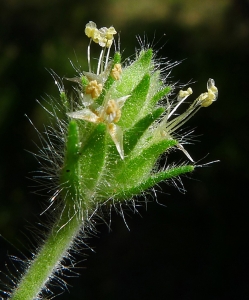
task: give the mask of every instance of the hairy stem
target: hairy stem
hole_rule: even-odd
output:
[[[78,153],[78,130],[76,122],[70,122],[68,128],[67,139],[65,151],[65,160],[64,165],[61,170],[60,180],[63,188],[59,198],[52,201],[61,201],[61,210],[44,244],[39,250],[33,261],[31,261],[25,273],[13,293],[10,299],[17,300],[30,300],[37,299],[52,278],[55,272],[61,269],[61,263],[63,258],[67,257],[67,252],[71,247],[83,224],[83,220],[86,215],[86,211],[90,208],[90,204],[86,196],[76,203],[80,206],[76,209],[74,200],[76,200],[79,193],[79,188],[77,182],[79,182],[77,166],[79,156]],[[88,203],[86,210],[85,208],[85,204]]]
[[[50,234],[33,261],[30,264],[23,277],[14,291],[10,299],[17,300],[32,300],[37,298],[37,297],[46,286],[47,283],[52,279],[53,275],[61,266],[61,260],[65,257],[73,242],[80,230],[82,225],[82,221],[75,213],[70,216],[67,208],[65,208],[52,229]]]

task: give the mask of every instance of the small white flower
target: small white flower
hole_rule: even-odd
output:
[[[107,129],[112,139],[116,146],[121,158],[124,159],[123,140],[123,131],[121,127],[115,124],[120,120],[121,114],[121,110],[125,102],[130,96],[130,95],[116,99],[116,100],[112,99],[107,101],[104,106],[101,106],[96,109],[89,108],[85,108],[81,110],[75,112],[67,113],[68,116],[75,119],[79,119],[83,120],[97,124],[101,123],[105,123],[107,125]]]

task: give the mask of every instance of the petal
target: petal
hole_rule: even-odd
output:
[[[89,109],[88,108],[84,108],[86,109],[80,110],[75,112],[67,113],[68,116],[75,119],[80,119],[94,123],[99,123],[100,121],[100,120],[99,116],[98,116]]]
[[[100,79],[100,76],[95,74],[91,72],[89,72],[83,71],[83,73],[87,78],[90,82],[91,81],[95,80],[99,83],[102,83]]]
[[[115,100],[120,110],[122,108],[125,102],[131,95],[126,95],[128,96],[124,96]]]
[[[68,78],[65,77],[66,80],[78,83],[78,84],[82,84],[82,81],[80,77]]]
[[[83,94],[82,92],[83,97],[81,97],[82,101],[82,103],[84,106],[85,107],[90,106],[94,102],[92,98],[89,94]]]
[[[90,81],[96,80],[99,83],[105,84],[104,83],[107,79],[111,70],[113,62],[114,61],[110,61],[104,71],[98,75],[91,72],[89,72],[83,71],[83,73],[87,78]]]
[[[117,125],[113,123],[109,123],[107,127],[108,127],[108,131],[112,139],[116,146],[118,152],[119,152],[121,159],[124,159],[123,141],[123,132],[121,128]]]

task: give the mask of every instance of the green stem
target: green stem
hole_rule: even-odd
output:
[[[67,256],[67,252],[70,248],[75,238],[78,234],[82,225],[82,219],[77,215],[75,213],[70,216],[67,208],[65,208],[62,214],[52,229],[50,234],[44,244],[35,258],[27,269],[26,272],[19,283],[17,287],[14,291],[10,299],[15,300],[35,300],[45,287],[51,278],[52,279],[54,273],[60,268],[60,264],[63,258]]]
[[[30,300],[37,299],[38,295],[40,295],[55,273],[60,269],[63,258],[67,257],[68,250],[72,247],[74,240],[79,233],[81,228],[83,225],[83,219],[87,218],[87,211],[91,210],[91,205],[87,196],[78,198],[79,192],[79,172],[78,168],[79,152],[79,136],[77,123],[73,121],[69,123],[65,153],[65,161],[61,170],[60,181],[63,188],[59,196],[61,197],[52,201],[61,201],[61,211],[58,213],[57,218],[44,244],[39,250],[33,261],[31,261],[24,275],[18,284],[10,299],[15,300]],[[75,207],[75,201],[77,201],[78,207]]]

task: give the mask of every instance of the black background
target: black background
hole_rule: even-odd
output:
[[[140,208],[141,217],[128,212],[126,219],[130,232],[121,218],[114,212],[112,216],[112,232],[103,224],[98,226],[99,234],[88,242],[96,252],[85,251],[89,256],[79,266],[80,277],[65,279],[72,287],[59,299],[237,299],[248,299],[249,295],[248,195],[248,124],[249,98],[248,94],[249,40],[249,4],[248,0],[220,1],[203,1],[201,7],[198,1],[150,1],[142,0],[133,7],[125,1],[84,1],[74,0],[38,1],[2,0],[0,15],[0,205],[0,247],[1,269],[7,271],[3,263],[8,260],[8,255],[20,255],[20,250],[27,256],[27,224],[37,222],[37,216],[41,211],[40,198],[30,192],[30,172],[38,168],[37,161],[23,149],[37,151],[34,142],[39,142],[35,132],[23,114],[27,114],[41,132],[47,117],[34,99],[42,100],[48,93],[57,96],[57,91],[49,74],[45,68],[52,68],[60,76],[71,77],[75,75],[68,58],[76,61],[75,52],[80,64],[86,68],[86,49],[88,41],[84,34],[85,24],[90,20],[95,21],[99,27],[113,25],[121,35],[121,46],[125,57],[131,55],[139,46],[135,35],[147,36],[148,41],[154,41],[156,50],[165,44],[158,54],[171,60],[185,60],[172,71],[171,79],[183,83],[193,80],[195,84],[191,85],[196,96],[205,91],[207,78],[214,78],[219,89],[219,100],[207,109],[203,109],[191,119],[187,126],[194,129],[199,141],[186,147],[195,160],[204,159],[200,162],[221,161],[206,168],[198,168],[189,178],[182,178],[187,193],[183,194],[169,184],[162,184],[157,200],[162,206],[154,201]]]

